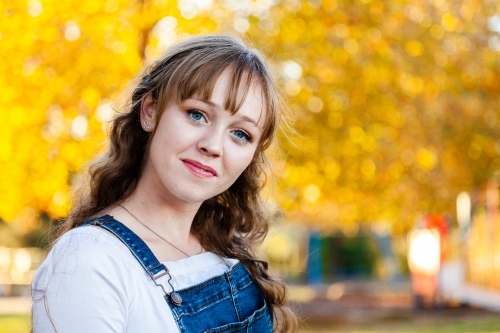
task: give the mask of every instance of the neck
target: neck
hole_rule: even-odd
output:
[[[156,231],[160,231],[180,243],[188,242],[191,235],[191,228],[193,219],[202,203],[189,203],[171,200],[160,196],[153,192],[145,190],[139,185],[134,192],[120,204],[124,206],[140,219],[140,222],[145,224],[149,227]]]

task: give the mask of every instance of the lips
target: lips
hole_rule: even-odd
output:
[[[187,159],[182,160],[182,161],[187,168],[194,174],[202,178],[211,178],[217,176],[217,172],[212,168],[196,161]]]

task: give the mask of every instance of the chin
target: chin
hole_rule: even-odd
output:
[[[176,197],[183,201],[187,203],[193,204],[198,203],[202,203],[205,201],[215,197],[227,190],[227,188],[217,190],[216,192],[212,187],[211,191],[203,191],[203,189],[194,186],[188,190],[190,191],[188,193],[185,188],[175,194],[173,193]]]
[[[213,195],[211,196],[190,196],[180,197],[180,199],[188,203],[194,204],[198,203],[200,204],[207,200],[216,196],[217,195]]]

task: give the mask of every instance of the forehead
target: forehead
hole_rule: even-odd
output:
[[[262,116],[266,109],[266,105],[261,85],[254,79],[243,84],[239,84],[239,86],[235,87],[236,83],[233,80],[233,72],[229,69],[225,69],[216,81],[208,100],[219,106],[220,108],[233,114],[238,114],[248,116],[252,116],[253,119],[258,120],[261,126],[265,117]],[[245,81],[246,77],[242,80]]]

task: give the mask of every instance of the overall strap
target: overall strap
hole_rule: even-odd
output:
[[[89,225],[98,226],[112,233],[126,246],[127,246],[133,255],[156,284],[156,279],[157,279],[165,275],[170,275],[167,267],[158,260],[143,240],[139,237],[126,226],[109,215],[105,215],[98,218],[87,221],[80,226],[84,226]]]

